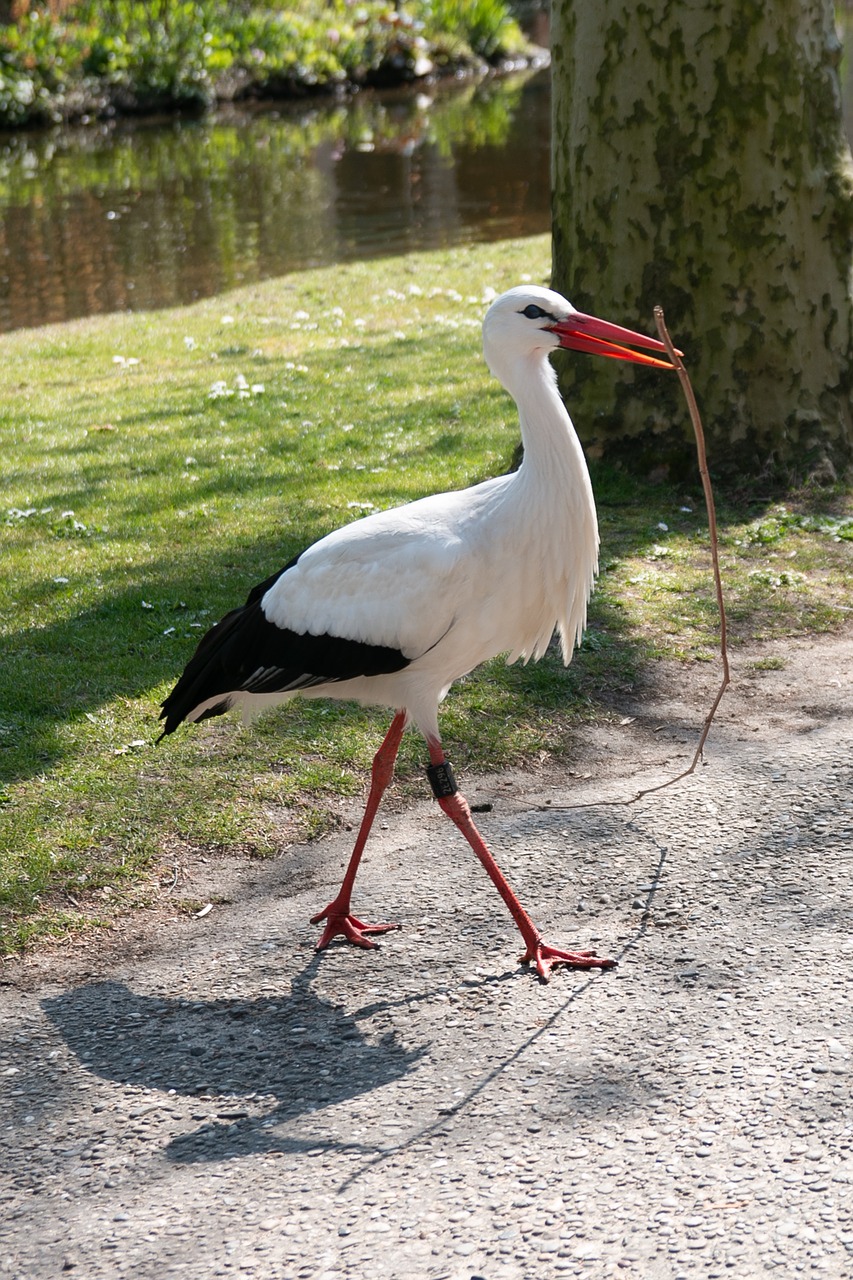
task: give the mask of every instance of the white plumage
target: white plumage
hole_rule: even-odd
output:
[[[483,325],[484,354],[490,369],[516,400],[525,454],[519,470],[461,491],[430,496],[397,509],[377,513],[335,531],[308,548],[208,633],[163,707],[164,733],[240,703],[251,713],[292,696],[333,697],[389,706],[397,713],[376,759],[367,810],[341,894],[319,917],[329,920],[320,947],[338,932],[363,946],[374,946],[368,935],[394,926],[365,926],[349,913],[349,893],[372,819],[390,775],[403,729],[411,720],[423,734],[429,748],[435,794],[486,866],[525,936],[527,954],[545,978],[553,964],[609,965],[588,952],[559,952],[545,945],[489,855],[451,776],[437,783],[434,769],[448,769],[440,742],[437,710],[453,681],[488,659],[505,652],[509,661],[541,658],[557,628],[566,664],[582,634],[598,561],[598,529],[592,489],[580,444],[558,391],[548,354],[563,346],[670,369],[670,365],[617,344],[626,342],[664,351],[657,341],[578,313],[557,292],[525,285],[502,294],[490,307]]]

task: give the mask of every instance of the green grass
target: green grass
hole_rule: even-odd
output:
[[[518,436],[514,407],[486,372],[478,349],[485,296],[526,278],[547,281],[550,253],[546,238],[306,272],[171,312],[106,317],[3,337],[0,436],[3,461],[0,712],[0,907],[3,951],[90,921],[107,922],[132,905],[155,899],[187,852],[273,854],[296,836],[319,833],[334,823],[340,797],[358,796],[388,715],[333,703],[295,702],[248,728],[229,718],[181,731],[155,747],[158,707],[206,627],[295,552],[341,523],[436,490],[463,486],[505,469]],[[701,497],[598,470],[593,475],[601,510],[603,571],[584,648],[567,671],[553,655],[527,668],[494,663],[460,682],[444,706],[444,739],[461,769],[486,769],[566,751],[569,727],[606,710],[654,657],[713,658],[716,618]],[[720,502],[722,549],[734,643],[834,627],[850,615],[851,502],[847,494]],[[423,744],[409,734],[400,757],[401,789],[422,791]]]

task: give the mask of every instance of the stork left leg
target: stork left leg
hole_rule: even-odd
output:
[[[311,917],[311,924],[327,920],[325,928],[317,944],[317,950],[324,949],[335,936],[341,934],[349,941],[367,949],[376,947],[370,936],[398,929],[401,925],[392,923],[366,924],[351,914],[350,905],[352,891],[363,851],[382,797],[393,776],[395,763],[407,719],[407,713],[401,710],[396,713],[389,729],[373,761],[370,791],[355,845],[338,895],[324,910]]]
[[[430,779],[439,804],[461,832],[486,870],[521,932],[526,948],[525,952],[520,958],[520,963],[534,963],[539,976],[548,982],[553,966],[562,965],[585,969],[614,967],[616,961],[597,957],[594,951],[568,951],[553,947],[543,941],[538,930],[516,896],[482,838],[473,820],[468,803],[456,786],[440,743],[436,741],[428,741],[431,761]]]

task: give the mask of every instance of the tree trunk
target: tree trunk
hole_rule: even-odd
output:
[[[838,71],[840,52],[830,0],[723,0],[661,0],[661,4],[637,4],[635,0],[553,0],[553,284],[579,308],[654,334],[653,306],[661,303],[675,341],[683,348],[705,421],[712,469],[718,472],[805,476],[831,481],[853,458],[853,163],[843,129]],[[692,434],[676,379],[625,365],[573,357],[560,380],[590,453],[677,475],[692,463]]]

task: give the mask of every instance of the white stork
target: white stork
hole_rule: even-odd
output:
[[[533,963],[545,981],[554,965],[605,968],[615,963],[590,951],[565,951],[545,943],[486,847],[443,751],[437,711],[453,682],[486,660],[503,653],[509,662],[542,657],[557,627],[566,665],[583,631],[598,560],[598,528],[592,488],[579,440],[559,394],[549,356],[558,346],[668,369],[671,364],[630,349],[624,343],[664,352],[661,342],[578,312],[560,294],[541,287],[521,285],[494,300],[484,319],[483,342],[487,366],[517,402],[525,457],[518,470],[456,492],[438,494],[358,520],[325,536],[251,591],[245,604],[229,613],[207,633],[162,708],[165,736],[182,723],[219,715],[239,703],[250,713],[294,696],[351,699],[394,709],[392,723],[375,757],[365,813],[339,894],[312,922],[326,921],[318,950],[339,934],[362,947],[375,947],[372,937],[400,926],[364,923],[351,913],[351,894],[362,853],[382,796],[391,779],[402,734],[411,722],[425,738],[431,764],[426,770],[438,803],[460,830],[487,871],[521,931],[526,950],[520,961]]]

